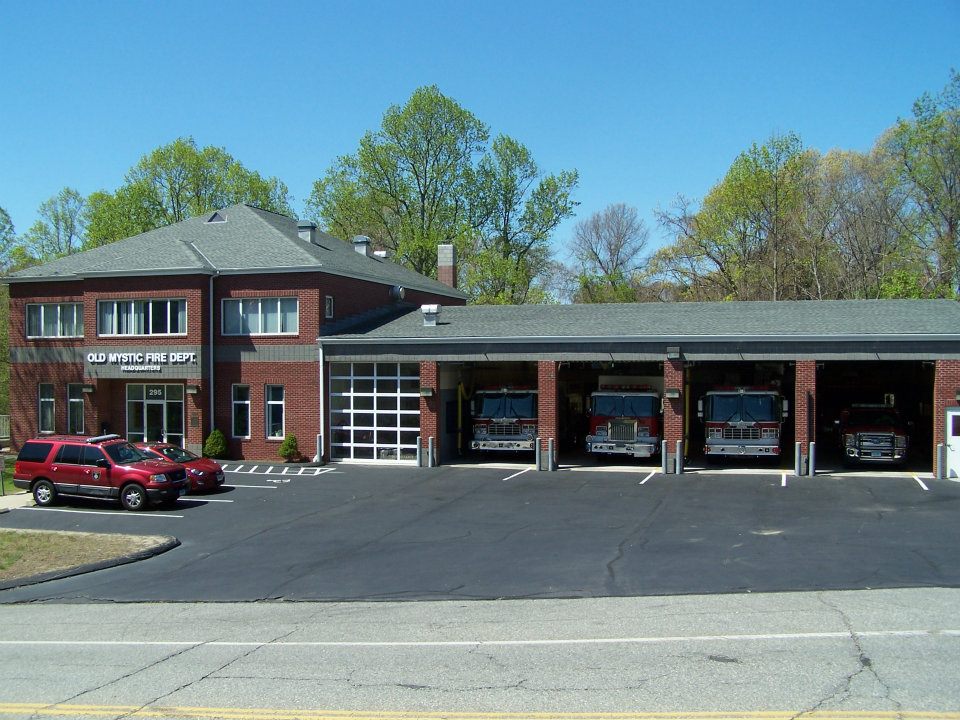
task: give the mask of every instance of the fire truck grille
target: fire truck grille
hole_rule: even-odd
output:
[[[613,441],[623,441],[632,442],[636,440],[636,424],[632,421],[611,421],[609,424],[609,439]]]
[[[492,423],[488,425],[488,436],[495,436],[503,437],[507,436],[515,436],[520,435],[521,431],[520,425],[515,423]]]
[[[722,438],[725,440],[759,440],[761,437],[761,429],[758,427],[747,427],[743,428],[731,427],[727,427],[722,429]]]

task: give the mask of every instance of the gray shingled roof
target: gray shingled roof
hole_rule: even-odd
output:
[[[3,279],[7,282],[71,279],[93,276],[189,273],[218,274],[283,272],[293,270],[326,272],[460,298],[466,297],[463,293],[382,258],[367,257],[355,251],[351,245],[318,231],[316,245],[299,238],[297,220],[250,206],[241,204],[218,210],[227,222],[208,222],[211,213],[20,271]]]
[[[960,341],[960,303],[944,300],[861,300],[851,301],[673,303],[579,305],[474,306],[443,306],[437,327],[425,327],[419,309],[383,325],[370,327],[361,333],[339,335],[331,340],[361,341],[410,340],[414,342],[483,339],[522,339],[534,342],[539,339],[658,338],[784,337],[903,336],[937,336],[945,340]]]

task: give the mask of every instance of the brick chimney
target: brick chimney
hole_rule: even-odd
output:
[[[442,244],[438,246],[438,255],[437,278],[440,282],[455,289],[457,288],[457,278],[456,255],[455,245],[450,244]]]

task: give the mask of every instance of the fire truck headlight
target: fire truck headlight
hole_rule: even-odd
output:
[[[537,430],[537,426],[532,424],[524,424],[521,429],[522,433],[526,438],[533,439],[536,435]]]
[[[851,447],[855,446],[855,434],[844,434],[844,445],[847,447]]]
[[[473,429],[474,435],[475,437],[486,436],[487,434],[487,425],[475,425]]]
[[[713,427],[708,429],[708,439],[722,439],[722,429]]]
[[[599,438],[607,436],[607,428],[604,424],[596,428],[594,435]]]
[[[776,439],[778,436],[778,432],[777,428],[762,428],[762,439]]]
[[[905,436],[901,436],[897,435],[896,438],[896,447],[900,449],[906,448],[908,444],[908,438]]]

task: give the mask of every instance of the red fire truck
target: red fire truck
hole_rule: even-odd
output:
[[[503,387],[475,390],[471,400],[472,437],[471,448],[475,450],[533,450],[537,433],[538,394],[535,389]]]
[[[905,421],[894,407],[883,404],[855,404],[841,412],[840,418],[837,422],[839,442],[846,462],[863,462],[896,463],[906,461],[909,443],[909,423]]]
[[[638,458],[650,457],[659,453],[662,434],[662,407],[660,393],[645,384],[631,384],[628,378],[621,378],[601,376],[598,391],[591,393],[588,433],[586,437],[586,449],[588,453],[629,455]]]
[[[764,388],[733,387],[715,389],[707,392],[698,402],[698,415],[705,423],[705,455],[710,456],[721,456],[774,457],[780,454],[781,431],[782,421],[788,414],[788,403],[776,389]]]

